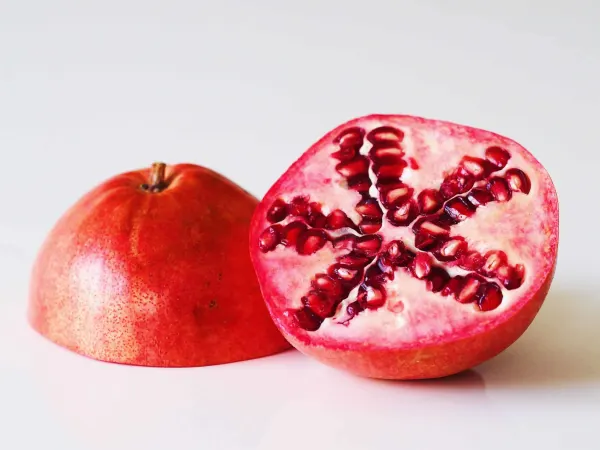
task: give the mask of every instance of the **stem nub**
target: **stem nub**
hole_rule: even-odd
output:
[[[160,192],[166,188],[165,175],[166,168],[166,164],[162,162],[156,162],[152,164],[150,172],[149,183],[141,186],[142,189],[155,193]]]

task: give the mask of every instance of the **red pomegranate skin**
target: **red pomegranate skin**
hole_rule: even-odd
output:
[[[141,187],[152,177],[150,169],[133,171],[115,176],[88,192],[62,216],[46,238],[34,264],[30,286],[28,320],[35,330],[58,345],[94,359],[123,364],[163,367],[208,366],[268,356],[288,349],[289,345],[272,323],[262,297],[249,257],[248,238],[250,220],[258,200],[223,176],[209,169],[194,164],[179,164],[163,167],[164,178],[156,192]]]

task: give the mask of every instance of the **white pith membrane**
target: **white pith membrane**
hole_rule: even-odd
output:
[[[401,142],[405,162],[413,158],[420,167],[413,169],[409,166],[404,169],[401,181],[414,188],[414,199],[424,188],[438,189],[445,177],[458,167],[464,155],[485,159],[485,149],[491,146],[499,146],[507,150],[511,156],[506,166],[489,176],[501,176],[511,168],[522,169],[531,181],[530,193],[513,192],[511,200],[503,202],[493,201],[477,208],[473,216],[451,227],[450,236],[460,236],[466,239],[470,251],[476,250],[483,255],[490,250],[503,250],[506,254],[510,265],[522,264],[525,268],[524,284],[513,290],[502,289],[503,299],[499,307],[490,311],[480,311],[474,303],[460,304],[452,295],[446,296],[428,291],[426,281],[417,279],[404,268],[396,268],[393,279],[385,282],[386,302],[381,308],[364,310],[347,322],[346,307],[357,299],[358,285],[339,305],[333,317],[325,319],[317,331],[307,331],[313,341],[336,339],[337,343],[375,344],[379,346],[421,343],[442,340],[463,330],[474,330],[506,313],[541,277],[545,278],[550,268],[544,255],[554,250],[556,237],[553,233],[555,211],[545,211],[546,199],[554,200],[555,194],[547,173],[515,142],[481,130],[475,131],[456,125],[410,118],[388,119],[384,122],[376,119],[362,121],[353,125],[363,127],[366,133],[379,126],[393,126],[405,133]],[[335,170],[340,161],[330,155],[340,149],[332,138],[329,143],[321,143],[321,148],[302,161],[301,169],[292,176],[282,179],[270,201],[280,198],[287,202],[298,196],[304,195],[321,204],[324,216],[336,209],[343,210],[354,223],[359,224],[362,217],[354,210],[361,197],[360,193],[346,188],[346,179]],[[271,288],[277,291],[270,294],[276,307],[289,313],[303,307],[301,299],[311,290],[311,279],[317,274],[326,273],[337,257],[349,253],[346,249],[336,250],[330,242],[313,255],[299,255],[294,247],[277,246],[274,250],[261,254],[261,265],[268,276]],[[386,209],[380,202],[384,215],[382,228],[376,233],[383,238],[381,254],[392,240],[402,240],[409,249],[415,251],[412,225],[398,227],[389,223],[385,216]],[[442,267],[452,276],[465,275],[470,272],[433,258],[434,264]],[[371,196],[378,199],[379,195],[375,186],[376,178],[370,168]],[[346,228],[327,232],[333,237],[345,234],[361,235]],[[365,139],[360,154],[367,155],[372,145]],[[299,219],[289,216],[279,224],[283,225]],[[265,218],[261,230],[271,225]],[[487,281],[501,284],[496,278],[486,278]],[[474,186],[484,186],[488,177]]]

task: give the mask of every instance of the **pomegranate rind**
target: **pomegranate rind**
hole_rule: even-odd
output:
[[[27,318],[32,328],[53,343],[84,356],[101,361],[131,365],[161,367],[196,367],[229,363],[264,357],[292,348],[274,325],[265,306],[249,256],[247,244],[250,221],[258,200],[231,181],[212,170],[192,164],[179,164],[166,167],[167,188],[159,193],[144,192],[140,188],[150,177],[147,169],[116,175],[88,192],[65,212],[48,234],[35,260],[31,274]]]
[[[289,342],[301,352],[329,365],[363,376],[390,379],[414,379],[443,377],[462,371],[481,363],[505,350],[523,334],[533,320],[542,305],[553,280],[557,261],[559,234],[559,212],[557,194],[551,178],[543,166],[529,151],[513,140],[492,132],[450,122],[405,115],[369,115],[349,121],[336,127],[314,144],[274,183],[256,209],[251,225],[250,238],[251,256],[267,307],[275,323]],[[510,305],[475,322],[464,325],[445,333],[433,333],[418,339],[399,341],[380,339],[377,334],[366,333],[351,339],[337,338],[327,333],[311,332],[299,328],[290,313],[290,291],[273,283],[274,271],[265,261],[265,256],[257,247],[257,238],[267,225],[265,215],[272,202],[299,180],[306,179],[306,165],[343,131],[352,127],[368,128],[368,124],[386,125],[391,124],[399,127],[426,126],[448,134],[466,136],[470,139],[503,145],[517,151],[520,157],[535,174],[537,182],[542,188],[536,201],[543,205],[545,219],[543,233],[543,248],[536,263],[534,273],[527,273],[528,281],[518,292]],[[314,274],[306,272],[306,284]],[[326,173],[323,173],[324,184],[328,182]],[[327,199],[315,199],[321,201],[326,205]],[[294,276],[303,276],[301,271]],[[289,270],[285,266],[279,270]]]

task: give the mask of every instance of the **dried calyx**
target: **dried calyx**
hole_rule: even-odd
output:
[[[162,162],[154,162],[151,167],[148,183],[143,183],[140,187],[141,189],[149,192],[156,193],[163,191],[167,186],[165,175],[166,169],[166,164]]]

